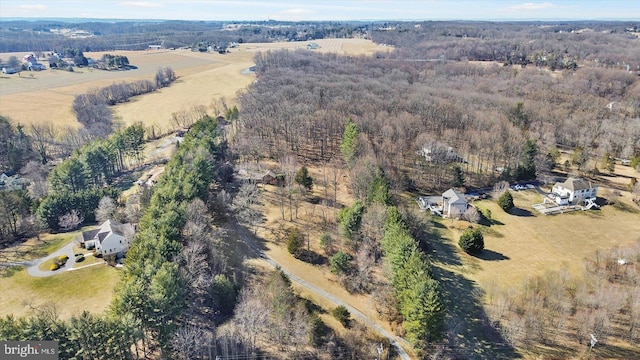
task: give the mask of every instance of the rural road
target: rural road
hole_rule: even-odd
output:
[[[369,326],[377,331],[381,335],[388,339],[398,355],[403,360],[411,360],[411,358],[397,342],[395,336],[379,325],[373,320],[361,312],[340,299],[304,280],[287,270],[262,251],[251,236],[247,235],[245,230],[234,221],[234,226],[237,232],[243,240],[245,244],[249,247],[262,259],[275,268],[280,268],[291,280],[296,282],[304,287],[320,296],[325,298],[336,304],[346,307],[348,311]]]

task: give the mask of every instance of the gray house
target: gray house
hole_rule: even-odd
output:
[[[467,209],[470,206],[465,197],[462,193],[454,189],[450,189],[442,194],[442,213],[443,217],[458,216],[464,213]]]

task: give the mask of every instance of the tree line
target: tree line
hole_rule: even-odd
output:
[[[87,130],[91,134],[97,137],[103,136],[111,133],[113,125],[112,113],[109,107],[121,103],[129,101],[131,97],[148,93],[169,85],[177,79],[175,73],[171,67],[166,67],[157,69],[155,77],[155,83],[149,80],[140,80],[135,82],[114,84],[100,89],[95,89],[84,94],[77,95],[73,100],[72,108],[77,119]]]
[[[86,223],[95,221],[94,212],[101,198],[105,196],[116,198],[117,191],[108,187],[116,176],[120,174],[128,165],[140,162],[143,158],[143,151],[145,143],[145,131],[141,124],[129,126],[106,139],[98,139],[75,151],[73,155],[54,168],[49,175],[50,193],[39,201],[37,213],[43,222],[51,229],[55,231],[60,229],[60,218],[75,209]]]
[[[556,70],[566,69],[573,70],[584,64],[592,66],[613,68],[636,71],[640,70],[640,63],[634,53],[636,47],[633,32],[638,25],[632,22],[582,21],[557,23],[553,22],[502,22],[498,23],[480,22],[443,22],[394,23],[383,29],[371,29],[370,34],[372,41],[393,45],[399,50],[379,56],[397,59],[416,59],[449,61],[495,61],[505,64],[531,65]]]
[[[235,22],[231,24],[215,21],[200,22],[190,21],[161,21],[155,22],[119,21],[115,23],[97,22],[74,23],[75,28],[87,31],[94,36],[86,38],[70,38],[50,31],[56,29],[68,27],[67,23],[54,21],[33,21],[18,20],[4,22],[0,27],[0,52],[49,51],[53,49],[76,48],[85,51],[136,50],[147,50],[149,45],[162,45],[165,49],[191,46],[200,43],[218,44],[284,41],[305,41],[324,38],[346,38],[365,35],[370,24],[359,22],[307,22],[257,21]]]

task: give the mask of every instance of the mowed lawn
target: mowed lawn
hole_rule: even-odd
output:
[[[527,277],[555,270],[566,269],[575,275],[581,274],[584,268],[583,260],[599,249],[609,249],[619,246],[624,246],[640,241],[640,212],[637,207],[625,201],[625,209],[613,206],[604,206],[600,210],[580,211],[562,214],[545,216],[536,212],[530,205],[542,202],[542,196],[533,190],[513,192],[517,210],[515,215],[505,213],[494,201],[485,200],[474,203],[478,208],[491,210],[493,219],[502,224],[494,224],[485,231],[485,254],[475,258],[459,251],[463,264],[460,271],[483,287],[496,285],[502,287],[519,286]],[[454,229],[447,229],[444,235],[456,244],[462,231]],[[449,226],[449,220],[442,223]]]
[[[112,291],[119,277],[119,271],[105,264],[72,271],[58,270],[56,275],[43,278],[32,277],[27,272],[26,268],[22,267],[20,271],[10,270],[6,276],[0,276],[0,316],[13,315],[20,316],[30,314],[30,306],[37,307],[49,302],[54,303],[61,317],[68,318],[85,310],[96,313],[105,310],[112,299]],[[0,261],[8,262],[32,260],[48,255],[66,245],[80,232],[92,227],[85,227],[74,232],[55,234],[43,234],[40,241],[34,238],[13,247],[0,251]],[[77,265],[87,265],[94,262],[93,256],[88,256],[85,260]]]
[[[87,268],[73,271],[65,271],[50,277],[42,278],[34,278],[27,274],[26,268],[8,277],[0,277],[0,316],[5,316],[11,314],[18,316],[29,315],[31,306],[39,306],[49,302],[55,304],[61,318],[68,319],[73,315],[77,315],[86,310],[93,313],[98,313],[104,311],[111,301],[114,287],[119,277],[119,271],[105,264],[92,266]]]

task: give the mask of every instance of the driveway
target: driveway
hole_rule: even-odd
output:
[[[411,360],[410,356],[405,351],[396,340],[395,336],[377,324],[378,323],[347,303],[297,276],[283,267],[262,251],[250,235],[247,234],[245,230],[234,221],[234,225],[235,229],[246,245],[252,249],[257,255],[273,267],[278,268],[292,280],[318,295],[327,299],[336,304],[346,307],[349,312],[379,333],[379,334],[388,339],[390,343],[394,348],[399,357],[403,360]],[[409,346],[411,346],[402,339],[398,339]]]
[[[73,240],[66,245],[49,255],[45,257],[28,262],[24,263],[25,266],[27,266],[27,273],[32,276],[37,277],[47,277],[55,275],[64,271],[72,269],[75,263],[75,256],[73,250],[75,244]],[[65,265],[61,266],[60,269],[53,271],[48,270],[44,270],[44,271],[39,268],[40,264],[50,259],[58,257],[62,255],[67,255],[68,259]]]

